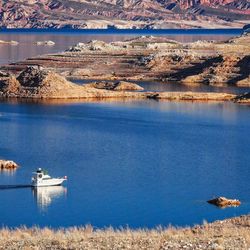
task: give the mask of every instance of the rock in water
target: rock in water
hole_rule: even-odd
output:
[[[12,170],[17,168],[18,166],[14,161],[6,160],[0,160],[0,169],[2,170],[6,169],[7,170]]]
[[[54,46],[55,44],[55,42],[51,41],[39,41],[35,43],[39,46]]]
[[[209,203],[217,206],[222,208],[227,207],[233,206],[237,206],[241,205],[241,202],[239,200],[235,199],[230,199],[223,197],[219,197],[206,201]]]

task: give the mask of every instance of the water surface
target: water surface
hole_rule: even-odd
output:
[[[1,172],[0,177],[0,184],[25,184],[30,181],[31,172],[38,167],[45,167],[54,176],[67,175],[69,179],[65,187],[48,188],[35,190],[31,188],[0,190],[0,224],[5,226],[34,225],[57,227],[91,224],[97,227],[105,227],[110,225],[114,227],[127,226],[134,228],[176,225],[192,225],[206,220],[211,221],[248,213],[250,208],[249,166],[250,158],[250,139],[248,135],[250,127],[250,107],[229,103],[158,102],[150,100],[146,101],[121,102],[65,103],[52,104],[48,103],[30,103],[0,102],[0,158],[14,159],[22,166],[16,172]],[[244,202],[237,208],[219,209],[206,203],[206,200],[219,195],[240,199]]]
[[[148,91],[152,91],[165,92],[163,91],[172,92],[180,92],[178,91],[184,92],[188,91],[197,92],[214,92],[223,93],[242,94],[250,91],[250,87],[239,87],[231,85],[225,86],[220,86],[220,87],[205,85],[203,84],[199,86],[190,86],[179,83],[174,82],[154,81],[132,81],[130,82],[135,83],[144,88],[143,92]],[[100,80],[93,79],[77,80],[73,80],[71,79],[69,80],[80,85],[82,85],[96,82],[100,82]],[[106,80],[109,82],[116,82],[114,81]]]
[[[219,41],[226,40],[234,36],[240,35],[242,31],[241,29],[215,29],[211,30],[207,29],[180,30],[182,29],[170,30],[72,30],[32,30],[22,29],[18,30],[12,29],[14,30],[1,30],[0,35],[0,40],[7,41],[17,41],[19,45],[0,44],[0,65],[3,64],[10,63],[26,59],[27,58],[49,53],[56,53],[62,51],[79,42],[88,42],[92,40],[100,40],[108,42],[120,41],[143,35],[163,36],[181,42],[191,42],[199,40],[215,40]],[[54,41],[56,46],[37,46],[36,41],[47,41],[49,40]]]

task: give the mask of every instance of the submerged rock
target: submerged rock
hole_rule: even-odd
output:
[[[241,202],[239,200],[235,199],[230,199],[223,197],[219,197],[206,201],[209,203],[217,206],[222,208],[227,207],[233,206],[237,206],[241,205]]]
[[[18,163],[17,165],[14,161],[6,160],[0,160],[0,169],[3,170],[5,169],[8,170],[16,169],[18,167]]]

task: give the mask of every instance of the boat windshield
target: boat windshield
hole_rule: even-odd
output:
[[[43,178],[43,180],[49,180],[53,178],[50,177],[47,177]]]
[[[48,171],[43,169],[39,169],[35,172],[37,173],[41,173],[45,175],[48,175]]]

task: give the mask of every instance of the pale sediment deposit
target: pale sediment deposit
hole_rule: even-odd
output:
[[[12,40],[8,41],[0,40],[0,44],[5,44],[16,45],[20,44],[16,41]]]

